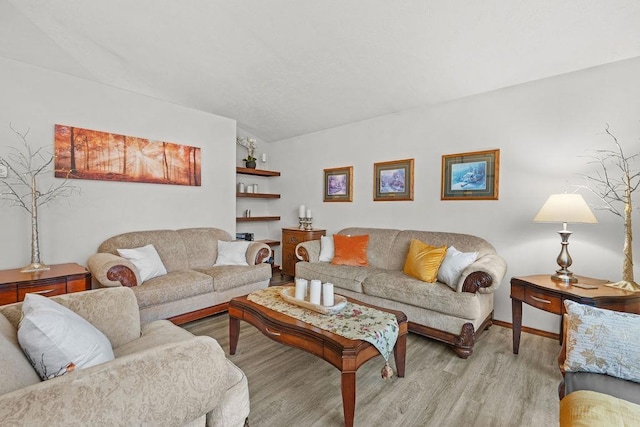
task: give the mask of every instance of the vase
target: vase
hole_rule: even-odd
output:
[[[255,169],[256,167],[256,162],[254,161],[246,161],[246,168]]]

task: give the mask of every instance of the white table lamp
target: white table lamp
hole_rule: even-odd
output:
[[[557,232],[561,235],[561,251],[557,258],[557,262],[560,267],[555,274],[550,277],[554,280],[565,282],[576,282],[578,281],[567,268],[573,263],[568,251],[568,240],[572,232],[567,229],[567,223],[597,223],[598,221],[588,206],[581,194],[555,194],[550,196],[532,221],[537,222],[558,222],[563,223],[563,229]]]

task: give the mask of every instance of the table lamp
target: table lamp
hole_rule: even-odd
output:
[[[552,194],[544,204],[533,220],[535,222],[559,222],[563,223],[563,229],[557,232],[561,235],[561,251],[557,258],[557,262],[560,267],[555,274],[551,276],[552,280],[566,282],[570,283],[578,281],[567,268],[573,263],[568,251],[568,240],[572,232],[567,229],[567,223],[597,223],[597,220],[584,199],[581,194],[565,194]]]

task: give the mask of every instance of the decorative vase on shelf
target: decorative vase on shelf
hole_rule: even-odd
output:
[[[245,162],[246,168],[255,169],[256,167],[256,161],[247,161]]]

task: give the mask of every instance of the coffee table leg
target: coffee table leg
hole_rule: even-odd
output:
[[[397,376],[400,377],[404,377],[405,375],[406,346],[406,340],[407,334],[399,335],[396,342],[396,344],[394,347],[394,357],[396,366]]]
[[[229,330],[230,350],[230,354],[233,355],[236,353],[237,344],[239,336],[240,328],[240,319],[232,317],[229,317]]]
[[[522,315],[522,301],[512,298],[512,318],[513,340],[513,353],[517,355],[519,351],[520,339],[521,335]]]
[[[356,372],[342,372],[341,377],[341,384],[345,427],[352,427],[354,424],[355,407],[356,389]]]

